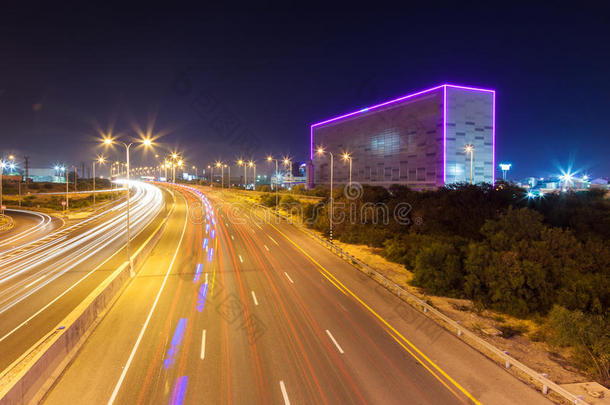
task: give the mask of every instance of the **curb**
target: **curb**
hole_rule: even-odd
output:
[[[38,403],[76,354],[99,320],[111,306],[131,279],[129,269],[128,262],[124,262],[59,323],[56,328],[43,337],[18,359],[9,366],[0,376],[0,404]],[[160,224],[132,256],[133,267],[137,272],[159,240],[174,209],[173,204],[171,209]]]
[[[447,331],[457,336],[460,340],[480,353],[521,381],[535,389],[548,399],[558,403],[566,403],[582,405],[588,405],[584,398],[574,394],[547,378],[545,374],[536,372],[511,356],[506,352],[499,349],[477,336],[472,332],[427,303],[422,299],[409,292],[368,265],[344,251],[339,247],[320,237],[288,217],[270,208],[258,205],[273,216],[289,221],[288,223],[326,248],[331,252],[348,263],[354,268],[363,273],[403,301]]]

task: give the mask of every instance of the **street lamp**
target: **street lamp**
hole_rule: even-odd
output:
[[[508,163],[500,163],[499,166],[503,174],[503,179],[505,182],[507,177],[507,173],[511,168],[512,164]]]
[[[92,164],[93,184],[93,209],[95,209],[96,197],[95,188],[96,184],[96,180],[95,169],[96,163],[99,163],[101,165],[105,163],[105,159],[103,155],[101,155],[95,160],[93,160]]]
[[[254,162],[255,161],[249,161],[248,164],[249,167],[253,169],[253,189],[256,190],[256,166]]]
[[[239,159],[237,162],[239,167],[243,165],[244,169],[244,189],[246,189],[247,179],[247,166],[243,159]]]
[[[271,162],[275,161],[275,181],[276,201],[276,211],[278,208],[278,197],[279,199],[278,190],[278,184],[279,186],[278,177],[278,160],[273,158],[272,156],[268,156],[267,159],[268,162]]]
[[[352,183],[352,158],[350,154],[346,153],[345,152],[342,156],[342,159],[345,161],[349,161],[349,186],[351,189]]]
[[[283,163],[285,167],[288,167],[289,177],[288,184],[289,182],[289,189],[291,189],[293,177],[292,176],[292,163],[290,158],[286,157],[283,158]]]
[[[135,276],[135,272],[134,272],[130,254],[130,183],[130,147],[135,143],[126,143],[121,141],[117,141],[113,139],[108,137],[103,140],[103,143],[108,146],[117,143],[124,146],[126,151],[126,167],[127,189],[127,230],[126,251],[127,257],[129,264],[131,278]],[[152,142],[149,138],[145,138],[138,142],[147,147],[152,146]]]
[[[332,243],[333,221],[333,187],[334,165],[334,156],[332,152],[328,152],[330,156],[330,202],[329,225],[329,235],[330,243]],[[324,155],[325,151],[321,146],[317,150],[317,154]]]
[[[4,168],[6,165],[4,161],[0,160],[0,214],[4,215],[3,196],[2,180],[3,172]]]
[[[221,188],[224,188],[224,166],[222,163],[218,161],[215,165],[217,168],[221,168]]]
[[[228,187],[230,190],[231,186],[231,176],[230,165],[224,164],[223,169],[224,167],[228,168]]]
[[[465,147],[465,151],[470,154],[470,183],[473,184],[473,173],[474,153],[474,145],[470,144],[467,144]]]

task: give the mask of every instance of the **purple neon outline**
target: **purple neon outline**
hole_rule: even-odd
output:
[[[446,157],[447,157],[446,153],[447,143],[447,88],[446,84],[443,88],[443,185],[447,184],[446,183]]]
[[[443,184],[446,184],[446,143],[447,121],[447,87],[459,89],[492,93],[493,100],[492,103],[492,163],[493,167],[492,174],[492,185],[495,184],[495,132],[496,128],[495,123],[495,90],[452,84],[443,84],[438,86],[407,95],[391,100],[332,118],[310,125],[310,160],[313,160],[313,128],[319,126],[345,118],[353,116],[360,113],[366,112],[395,103],[436,90],[443,88],[443,177]]]

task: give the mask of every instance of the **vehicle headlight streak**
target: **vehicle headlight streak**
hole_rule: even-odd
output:
[[[21,255],[0,261],[0,287],[9,281],[14,281],[10,286],[0,291],[0,314],[6,311],[51,282],[103,250],[114,243],[124,242],[126,231],[124,224],[126,201],[109,210],[119,214],[85,232],[71,238],[61,237]],[[132,199],[131,213],[132,217],[131,229],[134,235],[138,233],[155,217],[162,207],[163,198],[160,190],[149,184],[138,182],[132,182],[132,186],[135,190]],[[108,212],[94,216],[98,218]]]
[[[12,244],[45,228],[52,220],[51,216],[46,214],[33,211],[28,211],[16,209],[11,209],[11,211],[24,213],[36,216],[40,218],[40,222],[34,226],[27,229],[19,233],[1,241],[0,242],[0,247]],[[9,251],[12,251],[21,248],[27,244],[22,245],[16,246],[2,253],[3,254]]]

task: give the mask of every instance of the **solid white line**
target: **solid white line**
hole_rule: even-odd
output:
[[[205,358],[205,351],[206,335],[206,331],[204,328],[202,334],[202,339],[201,354],[200,356],[202,360]]]
[[[338,343],[333,336],[329,330],[326,330],[327,335],[328,335],[337,348],[340,353],[343,354],[344,352],[340,345]]]
[[[124,379],[129,369],[139,345],[145,332],[165,286],[176,259],[176,258],[181,246],[188,222],[188,213],[189,211],[188,204],[186,204],[185,217],[185,221],[181,236],[177,247],[158,293],[138,337],[136,342],[133,347],[127,362],[124,367],[121,375],[107,404],[113,404],[117,396]]]
[[[290,405],[290,401],[283,381],[280,381],[280,386],[285,405]]]
[[[268,249],[267,245],[264,245],[265,249],[268,251],[269,251],[269,247]]]
[[[271,240],[277,245],[279,246],[279,243],[269,235],[268,235]]]
[[[286,276],[289,280],[290,282],[294,284],[293,280],[291,278],[288,274],[289,273],[284,272]]]
[[[240,255],[238,255],[240,262],[243,263],[244,262],[242,256]]]
[[[252,296],[255,304],[257,306],[259,305],[254,291],[251,291]]]
[[[263,228],[255,222],[253,222],[255,226],[256,226],[260,229],[262,230]]]

